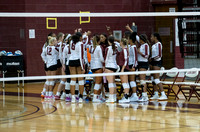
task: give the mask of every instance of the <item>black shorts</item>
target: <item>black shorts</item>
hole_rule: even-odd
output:
[[[117,70],[118,69],[110,68],[106,67],[105,69],[112,70],[110,71],[116,72]]]
[[[129,70],[125,68],[124,71],[124,72],[128,72]],[[120,66],[120,73],[122,69],[122,66]]]
[[[47,71],[56,71],[57,69],[57,65],[53,65],[48,68],[47,67]]]
[[[162,67],[162,61],[161,60],[159,61],[151,61],[150,65],[160,67]]]
[[[99,70],[103,68],[98,68],[96,69],[91,69],[92,73],[94,73],[98,70]]]
[[[133,67],[133,65],[129,65],[129,72]],[[138,67],[134,67],[136,71],[137,68]]]
[[[148,62],[138,62],[138,69],[143,68],[147,70],[148,70],[149,66]]]
[[[48,69],[45,63],[44,66],[44,70],[47,71],[48,71]]]
[[[57,61],[57,68],[61,68],[62,66],[61,61],[60,63],[60,59],[58,60]]]
[[[65,72],[66,75],[70,75],[70,72],[69,67],[70,66],[66,65]]]
[[[69,66],[72,67],[76,67],[81,66],[79,58],[78,60],[69,60]]]

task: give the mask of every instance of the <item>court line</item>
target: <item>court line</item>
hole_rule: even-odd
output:
[[[34,114],[40,111],[40,108],[38,106],[31,104],[25,103],[23,104],[31,105],[37,108],[37,110],[31,113],[21,116],[13,118],[9,118],[5,120],[2,122],[0,122],[0,124],[5,124],[10,122],[6,122],[4,121],[9,121],[11,119],[16,119],[29,116]],[[29,120],[41,117],[54,113],[56,110],[57,112],[57,108],[56,107],[52,105],[50,106],[53,106],[54,110],[51,112],[47,114],[43,114],[39,116],[28,118],[27,119],[15,120],[12,122],[17,122],[27,120]],[[26,101],[29,102],[34,102],[32,101]],[[36,102],[34,103],[38,103],[40,102]]]

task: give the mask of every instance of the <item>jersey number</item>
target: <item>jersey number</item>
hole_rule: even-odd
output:
[[[50,47],[48,47],[47,50],[47,55],[52,55],[51,52],[52,52],[52,48]]]
[[[75,50],[75,45],[76,44],[72,43],[71,48],[73,50]]]

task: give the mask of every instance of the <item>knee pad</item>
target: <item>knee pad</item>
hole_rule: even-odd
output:
[[[144,80],[140,80],[140,84],[143,85],[147,84],[146,83]]]
[[[55,82],[53,81],[49,81],[49,85],[52,86],[54,86]]]
[[[114,88],[115,87],[114,83],[109,83],[108,86],[110,88]]]
[[[84,80],[80,80],[78,83],[80,84],[78,85],[84,85],[85,83],[85,81]]]
[[[46,80],[45,85],[49,85],[49,81],[47,81]]]
[[[70,83],[70,85],[75,85],[76,83],[76,81],[71,80]]]
[[[130,84],[131,88],[136,87],[136,82],[135,81],[131,81]]]
[[[60,84],[61,84],[65,85],[65,82],[61,80]]]
[[[128,83],[122,83],[123,88],[125,89],[129,89],[130,88]]]
[[[151,81],[154,81],[154,77],[152,75],[151,77]]]
[[[70,90],[70,83],[66,82],[65,85],[65,90]]]
[[[155,79],[154,81],[156,85],[160,83],[160,79]]]
[[[95,83],[94,90],[98,90],[97,91],[101,88],[101,84],[96,84]]]

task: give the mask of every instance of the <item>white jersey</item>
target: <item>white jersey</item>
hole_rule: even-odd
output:
[[[103,53],[100,45],[96,46],[95,50],[92,45],[91,49],[90,47],[91,59],[90,63],[91,69],[96,69],[103,68],[103,64],[102,63],[104,62]]]
[[[84,54],[83,43],[81,42],[80,41],[75,44],[74,45],[73,41],[70,42],[69,53],[68,51],[69,55],[69,59],[67,61],[67,65],[68,65],[70,60],[80,60],[81,68],[84,69],[83,63],[84,59]]]
[[[82,37],[82,41],[84,46],[83,49],[84,47],[84,62],[87,63],[88,63],[87,52],[88,45],[89,39],[87,35],[85,33]]]
[[[63,50],[63,55],[62,56],[63,60],[62,61],[64,65],[68,65],[66,60],[70,59],[69,58],[69,53],[68,55],[69,51],[69,45],[65,45],[64,49]]]
[[[117,51],[113,52],[112,46],[108,46],[106,49],[105,54],[105,67],[110,68],[118,69],[116,68],[118,68],[116,59],[117,53],[114,53]]]
[[[59,57],[61,64],[64,64],[65,61],[63,61],[63,51],[65,47],[66,43],[61,43],[59,49]]]
[[[140,47],[140,49],[139,49],[142,54],[142,55],[138,53],[138,62],[148,62],[149,54],[150,54],[149,47],[149,46],[146,42],[144,45],[143,43]]]
[[[56,49],[59,53],[59,55],[57,59],[58,61],[60,58],[60,54],[59,50],[61,45],[62,45],[62,42],[58,42],[60,43],[57,43],[55,47]]]
[[[129,64],[127,65],[133,65],[133,67],[137,67],[138,63],[138,60],[137,49],[136,45],[131,45],[133,46],[129,46]]]
[[[42,49],[41,57],[44,63],[46,63],[46,48],[45,43]]]
[[[153,45],[152,46],[152,54],[151,58],[155,60],[153,61],[160,61],[162,57],[162,46],[161,42],[158,42]]]
[[[46,50],[46,64],[48,69],[49,67],[57,64],[58,52],[59,51],[57,51],[55,46],[47,46],[45,50]]]

